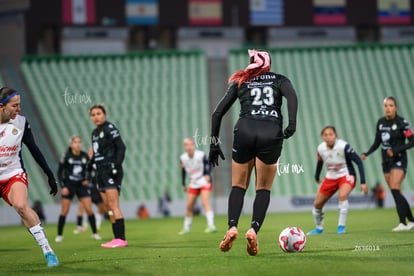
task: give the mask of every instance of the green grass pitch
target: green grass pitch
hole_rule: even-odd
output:
[[[216,222],[219,229],[218,233],[204,234],[205,220],[202,216],[194,218],[191,234],[183,236],[177,234],[182,226],[182,218],[174,218],[139,220],[130,220],[126,223],[129,246],[125,248],[109,249],[100,248],[100,242],[91,239],[90,231],[77,235],[73,234],[74,224],[66,224],[63,242],[58,244],[54,242],[56,226],[51,224],[45,226],[49,239],[61,262],[60,267],[48,268],[37,245],[32,238],[22,226],[0,227],[0,275],[305,275],[414,275],[414,231],[394,233],[390,230],[398,224],[395,209],[380,210],[350,210],[347,225],[347,233],[343,235],[336,235],[337,212],[330,211],[325,214],[325,233],[318,236],[309,236],[304,252],[298,253],[283,253],[278,246],[278,236],[281,230],[290,225],[299,226],[306,232],[313,228],[312,212],[268,214],[259,236],[259,254],[254,257],[247,255],[244,234],[249,225],[250,215],[243,215],[239,224],[239,237],[235,242],[231,251],[225,253],[219,252],[218,245],[224,234],[226,227],[226,218],[222,216],[216,217]],[[105,241],[112,238],[110,223],[105,221],[100,232]]]

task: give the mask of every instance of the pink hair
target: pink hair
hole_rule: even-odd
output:
[[[250,58],[250,63],[245,69],[237,71],[231,75],[228,81],[230,83],[236,81],[240,88],[241,84],[248,80],[250,80],[259,75],[270,71],[270,56],[268,52],[255,50],[247,50]]]

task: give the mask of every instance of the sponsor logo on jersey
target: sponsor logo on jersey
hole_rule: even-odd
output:
[[[4,145],[0,145],[0,153],[11,152],[16,152],[18,149],[19,148],[18,145],[10,146]]]
[[[272,82],[251,82],[250,83],[249,82],[247,86],[248,88],[261,87],[266,86],[270,86],[274,83]]]
[[[255,77],[253,80],[265,80],[276,79],[276,75],[272,74],[262,74],[260,75]]]
[[[0,157],[6,157],[13,156],[17,155],[19,148],[19,146],[18,145],[10,146],[4,145],[0,145]]]
[[[276,110],[266,110],[261,109],[257,110],[253,110],[251,111],[251,115],[261,115],[270,116],[278,118],[278,114]]]

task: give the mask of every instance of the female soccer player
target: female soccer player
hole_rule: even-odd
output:
[[[92,122],[97,126],[92,132],[92,140],[93,156],[92,160],[93,164],[96,168],[96,181],[111,222],[114,238],[109,242],[102,244],[104,248],[126,247],[128,244],[125,237],[125,226],[123,214],[120,207],[119,200],[122,179],[123,177],[122,163],[124,159],[126,147],[117,128],[111,123],[106,120],[106,111],[103,105],[95,105],[90,108],[89,112]]]
[[[363,161],[382,144],[382,168],[384,177],[393,196],[400,222],[396,227],[391,230],[395,231],[401,231],[414,230],[414,219],[408,202],[401,191],[401,185],[405,177],[407,165],[407,155],[406,150],[414,146],[414,135],[409,123],[404,118],[397,115],[397,103],[395,97],[388,97],[384,99],[383,108],[385,116],[379,119],[376,126],[376,133],[374,142],[367,152],[363,153],[361,157]],[[407,138],[409,143],[404,143]],[[408,224],[405,223],[408,218]]]
[[[82,150],[82,141],[79,135],[71,136],[69,147],[65,153],[59,164],[58,171],[58,179],[61,186],[61,192],[62,196],[61,205],[61,211],[58,222],[57,236],[55,239],[56,242],[63,242],[63,231],[67,214],[68,214],[73,197],[76,195],[88,215],[88,220],[92,230],[92,238],[96,240],[101,240],[101,238],[97,232],[96,222],[94,214],[92,209],[91,192],[88,186],[89,181],[87,171],[87,167],[89,159],[88,154]]]
[[[339,190],[338,202],[339,217],[338,224],[337,233],[342,234],[346,232],[345,228],[348,211],[348,196],[355,187],[356,179],[356,174],[352,164],[352,161],[358,165],[361,181],[360,187],[366,196],[368,192],[368,188],[365,181],[365,174],[361,159],[359,157],[348,143],[341,139],[337,138],[337,133],[334,126],[327,126],[321,130],[321,134],[323,141],[317,148],[317,163],[315,175],[316,182],[321,183],[319,178],[324,162],[327,169],[326,175],[318,191],[314,202],[314,206],[312,212],[316,226],[316,228],[308,233],[308,235],[323,234],[323,207],[328,200]]]
[[[43,155],[35,142],[30,125],[24,116],[18,115],[21,109],[20,100],[20,92],[7,87],[0,88],[0,187],[0,193],[2,197],[8,204],[14,208],[21,218],[24,225],[34,238],[42,250],[48,266],[51,267],[58,266],[59,262],[47,239],[42,225],[36,212],[29,206],[28,197],[28,181],[21,157],[22,142],[26,145],[33,157],[48,177],[48,183],[51,189],[50,194],[55,196],[57,192],[57,184],[55,178],[46,161]]]
[[[98,192],[96,181],[96,172],[94,168],[91,168],[91,171],[88,173],[90,177],[87,187],[89,188],[92,202],[97,206],[97,212],[95,213],[96,227],[99,231],[106,212],[105,210],[105,206],[99,191]],[[88,225],[83,223],[83,214],[85,210],[81,201],[78,204],[77,219],[77,227],[74,231],[75,235],[81,233],[85,231]],[[89,147],[88,152],[88,157],[91,159],[93,156],[93,149]]]
[[[270,56],[266,51],[249,50],[250,64],[243,70],[236,71],[229,79],[229,88],[216,107],[212,115],[211,138],[209,161],[213,166],[217,166],[219,155],[224,161],[224,156],[220,148],[219,132],[222,118],[238,97],[241,105],[240,117],[234,129],[234,137],[232,155],[232,188],[228,203],[228,224],[229,228],[219,247],[221,251],[225,252],[231,249],[233,242],[238,236],[237,226],[243,205],[245,192],[248,187],[252,168],[255,167],[256,179],[256,195],[253,208],[251,227],[244,236],[247,240],[247,252],[251,255],[258,254],[257,234],[265,218],[270,199],[270,193],[277,168],[277,161],[281,153],[283,140],[293,135],[296,129],[297,100],[296,93],[289,79],[282,75],[270,72],[271,63]],[[282,96],[286,98],[288,103],[289,125],[283,132],[282,125],[283,121],[281,112]]]
[[[201,195],[202,205],[204,209],[207,221],[207,227],[205,230],[206,233],[212,233],[217,231],[214,221],[214,213],[209,201],[212,189],[212,185],[210,177],[210,167],[205,153],[199,150],[196,150],[194,142],[191,138],[186,138],[183,142],[185,152],[180,157],[180,165],[182,169],[182,182],[183,190],[187,192],[187,199],[186,214],[184,220],[184,228],[179,234],[181,235],[189,233],[192,221],[194,204],[198,196]],[[186,187],[186,173],[190,174],[190,181],[189,188]]]

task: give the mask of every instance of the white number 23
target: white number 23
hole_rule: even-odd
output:
[[[251,89],[250,93],[253,98],[254,96],[254,99],[252,103],[252,105],[262,105],[264,104],[269,106],[273,104],[274,102],[273,90],[272,87],[268,86],[264,86],[266,87],[260,88],[256,87],[256,88]],[[262,93],[264,96],[263,100],[262,98]]]

